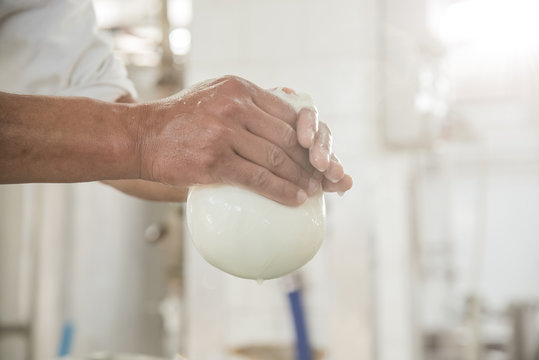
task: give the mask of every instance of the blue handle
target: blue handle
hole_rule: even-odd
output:
[[[301,291],[299,290],[295,290],[288,293],[288,296],[292,312],[296,334],[296,360],[312,360],[312,356],[310,347],[303,309]]]
[[[58,351],[58,357],[63,357],[68,356],[71,352],[72,343],[73,339],[74,327],[71,321],[67,321],[63,324]]]

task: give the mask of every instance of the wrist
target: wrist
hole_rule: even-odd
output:
[[[116,108],[115,114],[121,119],[122,127],[126,130],[120,135],[124,138],[118,141],[119,144],[124,144],[120,150],[120,155],[121,163],[125,165],[123,171],[125,174],[124,179],[141,179],[143,176],[142,166],[143,140],[144,129],[143,131],[143,122],[145,118],[145,104],[115,104]]]

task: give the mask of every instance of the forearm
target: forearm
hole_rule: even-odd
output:
[[[85,98],[16,95],[0,92],[0,183],[53,182],[73,182],[115,179],[138,178],[140,173],[137,146],[137,126],[133,113],[135,109],[130,105],[108,103]]]
[[[277,96],[241,78],[227,76],[198,84],[174,96],[158,101],[138,105],[107,103],[85,98],[28,96],[0,93],[0,183],[106,181],[126,192],[151,199],[183,199],[187,187],[197,184],[225,183],[243,186],[269,198],[287,205],[297,205],[318,191],[322,178],[324,189],[332,191],[347,191],[351,185],[351,178],[346,177],[338,160],[332,161],[331,152],[332,137],[327,127],[319,126],[320,130],[316,131],[316,113],[303,111],[303,115]],[[155,184],[150,184],[153,190],[149,191],[144,182],[114,182],[114,180],[138,179],[174,186],[157,188]]]
[[[173,186],[155,182],[133,179],[128,179],[126,180],[109,180],[103,181],[103,183],[109,185],[126,194],[137,197],[141,199],[153,201],[176,202],[185,202],[188,194],[189,188],[180,186]]]

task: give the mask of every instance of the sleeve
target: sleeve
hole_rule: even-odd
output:
[[[0,18],[0,90],[15,93],[89,97],[105,101],[114,101],[122,96],[129,94],[136,99],[137,95],[134,85],[128,78],[125,66],[114,54],[112,46],[105,36],[99,33],[92,0],[24,0],[25,6]]]
[[[73,28],[79,29],[80,36],[71,38],[72,42],[84,39],[84,46],[78,48],[79,56],[73,64],[68,81],[68,86],[65,90],[59,91],[57,95],[69,95],[91,97],[106,101],[113,101],[128,93],[134,98],[138,97],[133,83],[128,78],[127,70],[122,62],[115,56],[110,41],[97,30],[97,24],[92,2],[88,1],[66,1],[66,3],[76,4],[72,16],[74,22],[78,18],[82,21],[84,27],[73,24]],[[80,9],[75,8],[80,5]]]

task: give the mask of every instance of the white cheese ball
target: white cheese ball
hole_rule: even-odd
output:
[[[308,199],[298,207],[285,206],[243,188],[225,185],[196,186],[190,190],[187,202],[187,223],[194,245],[205,260],[216,267],[226,272],[239,277],[260,280],[270,279],[282,276],[299,268],[312,259],[321,246],[325,231],[325,204],[322,191]],[[312,98],[307,94],[289,94],[279,88],[271,92],[287,102],[298,112],[305,107],[314,107]]]
[[[193,243],[204,259],[214,266],[230,274],[243,278],[263,280],[279,277],[296,270],[312,259],[321,246],[325,231],[325,204],[322,192],[307,199],[305,203],[297,207],[285,206],[243,188],[225,185],[212,185],[192,187],[188,197],[186,209],[187,222]]]

